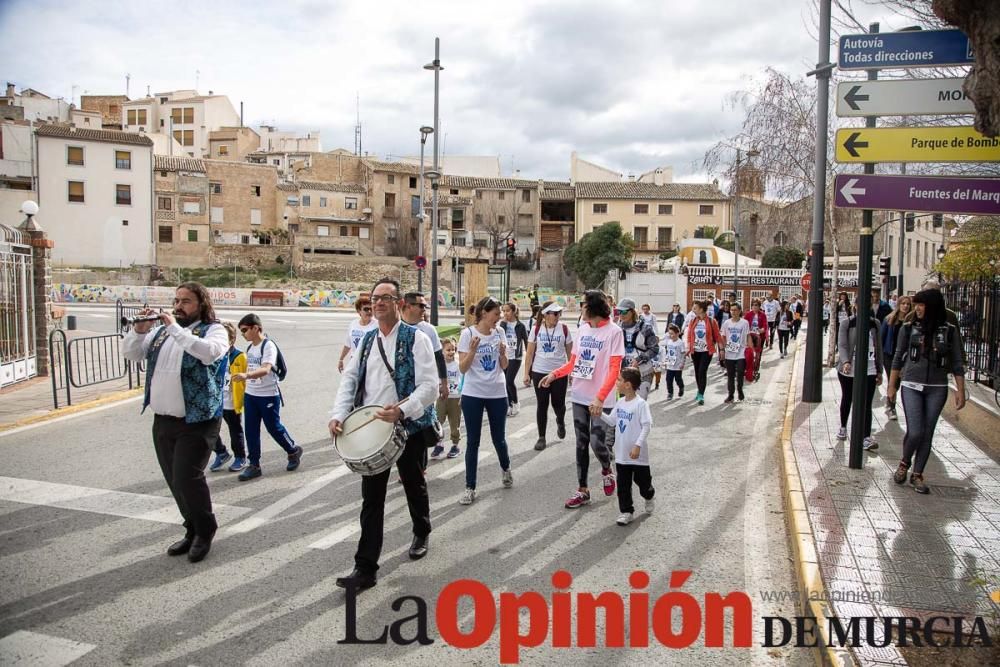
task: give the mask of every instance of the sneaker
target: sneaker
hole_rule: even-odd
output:
[[[210,467],[210,472],[217,472],[221,470],[225,465],[232,457],[227,451],[222,453],[217,453],[213,462]]]
[[[295,446],[292,452],[288,454],[288,462],[286,466],[287,471],[295,471],[299,466],[303,451],[302,446]]]
[[[545,449],[547,445],[546,446],[546,441],[544,437],[539,437],[534,445],[534,449],[537,451],[541,451]]]
[[[513,478],[510,469],[502,471],[502,484],[504,488],[512,488],[513,484]]]
[[[878,450],[879,444],[871,437],[866,437],[863,442],[863,449],[866,451],[874,451]]]
[[[610,469],[602,470],[602,478],[604,493],[607,496],[611,496],[615,491],[616,486],[614,473]]]
[[[837,433],[836,438],[841,441],[846,440],[848,436],[847,432],[846,427],[840,427]]]
[[[703,395],[699,393],[700,394],[696,394],[696,396],[695,400],[697,405],[704,405],[704,399]]]
[[[893,481],[897,484],[902,484],[906,481],[907,477],[907,473],[909,468],[908,464],[904,462],[900,462],[896,471],[893,476]]]
[[[519,403],[513,403],[510,407],[510,416],[515,416],[519,414]]]
[[[239,472],[243,470],[247,465],[247,459],[244,457],[236,457],[233,462],[228,469],[231,472]]]
[[[646,514],[653,514],[655,507],[655,499],[653,498],[645,499],[644,510]]]
[[[678,397],[682,397],[684,396],[684,392],[683,388],[682,388],[678,390]]]
[[[898,419],[897,413],[894,407],[888,406],[885,411],[887,419],[891,421],[897,421]]]
[[[668,394],[666,400],[671,401],[669,400],[673,400],[673,396],[672,394]]]
[[[557,425],[557,437],[560,439],[564,439],[566,436],[566,429],[565,424],[561,423]]]
[[[724,404],[730,404],[734,402],[734,398],[732,396],[728,396],[723,400]]]
[[[565,502],[565,508],[570,509],[578,508],[584,505],[590,504],[591,500],[589,491],[582,491],[578,490]]]
[[[262,476],[262,471],[259,465],[248,464],[238,476],[238,481],[247,481]]]
[[[444,451],[444,447],[439,444],[434,447],[430,456],[431,460],[432,459],[438,460],[442,458]]]
[[[476,489],[466,488],[462,496],[458,502],[462,505],[470,505],[474,502],[476,495]]]
[[[634,517],[633,513],[628,512],[624,512],[616,519],[616,524],[620,526],[625,526],[631,523]]]
[[[929,488],[923,480],[923,475],[919,473],[913,473],[910,477],[910,483],[916,492],[922,494],[929,494]]]
[[[745,401],[745,396],[743,393],[739,393],[738,396],[738,401],[741,402]]]
[[[460,454],[460,450],[457,445],[453,445],[450,449],[447,455],[447,459],[452,459],[457,458]]]

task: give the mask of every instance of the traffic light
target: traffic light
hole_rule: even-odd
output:
[[[905,217],[905,232],[914,232],[915,228],[915,214],[911,213],[907,213]]]
[[[811,267],[813,255],[813,250],[809,248],[805,262],[804,270],[807,272],[811,272]]]
[[[932,219],[932,225],[934,229],[940,229],[943,225],[943,214],[933,214]]]
[[[879,260],[879,275],[884,278],[890,276],[891,272],[891,258],[888,256],[882,256]]]
[[[516,239],[512,238],[508,238],[506,241],[506,256],[508,260],[512,260],[515,258],[516,250]]]

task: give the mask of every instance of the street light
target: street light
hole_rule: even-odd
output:
[[[742,300],[739,296],[738,285],[738,262],[739,258],[740,222],[739,206],[740,202],[740,168],[743,156],[743,152],[741,148],[737,148],[737,154],[735,166],[735,177],[736,181],[735,190],[735,208],[733,228],[734,236],[734,268],[733,291],[736,294],[742,308]],[[746,152],[747,159],[760,155],[759,150],[751,149]]]
[[[939,263],[943,260],[946,254],[946,250],[944,245],[940,245],[936,252],[937,259]],[[942,283],[942,274],[939,269],[937,276],[939,285]]]
[[[434,78],[433,161],[432,194],[432,238],[431,261],[431,291],[432,295],[430,319],[432,325],[438,325],[438,289],[437,250],[438,202],[438,181],[441,177],[439,162],[439,80],[440,72],[443,68],[440,63],[440,39],[435,37],[435,56],[432,62],[424,66],[424,69],[434,71]]]
[[[419,190],[418,231],[418,256],[423,256],[423,232],[424,210],[424,152],[426,140],[428,135],[434,132],[434,128],[427,126],[420,127],[420,167]],[[424,268],[418,268],[418,291],[423,292],[423,278]]]

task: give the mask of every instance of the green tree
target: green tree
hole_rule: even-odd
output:
[[[622,270],[627,271],[631,269],[634,243],[630,237],[624,234],[621,225],[617,222],[609,222],[586,234],[578,241],[567,248],[563,257],[564,268],[582,281],[587,289],[596,288],[603,282],[611,270]]]
[[[720,232],[719,228],[714,226],[701,226],[695,230],[694,237],[710,239],[713,241],[713,245],[730,251],[734,251],[734,237],[732,233],[728,231]]]
[[[767,250],[762,259],[761,268],[781,268],[800,269],[805,259],[804,253],[798,248],[787,246],[776,246]]]
[[[1000,217],[979,216],[969,220],[961,226],[953,238],[950,247],[942,260],[937,263],[935,270],[946,278],[964,281],[974,280],[992,275],[996,269],[989,264],[990,259],[1000,258]]]

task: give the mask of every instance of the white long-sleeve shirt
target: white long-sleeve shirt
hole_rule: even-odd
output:
[[[419,418],[427,407],[436,400],[439,387],[436,365],[430,339],[421,331],[417,330],[414,334],[413,350],[414,370],[416,387],[404,403],[399,406],[404,418]],[[386,406],[400,401],[395,385],[378,350],[376,339],[367,357],[363,404]],[[344,370],[330,417],[342,422],[354,407],[354,400],[358,385],[360,353],[356,352],[351,358]],[[387,336],[378,328],[376,336],[382,341],[389,364],[394,370],[397,337],[401,321],[397,323]]]
[[[184,418],[186,411],[180,377],[183,356],[185,352],[207,365],[225,356],[229,349],[228,333],[221,324],[211,324],[203,337],[195,336],[192,330],[197,323],[185,328],[175,322],[166,328],[167,336],[160,349],[150,386],[150,406],[155,414]],[[128,332],[123,341],[123,354],[126,359],[138,363],[145,359],[155,334],[163,325],[159,325],[146,334],[136,333],[134,329]]]

